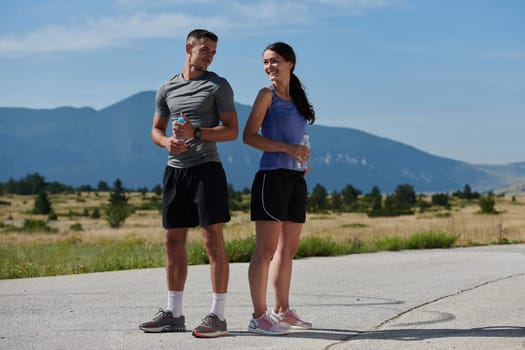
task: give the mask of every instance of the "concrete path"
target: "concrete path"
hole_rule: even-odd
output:
[[[391,252],[295,260],[291,301],[301,315],[315,324],[312,331],[296,331],[285,337],[269,337],[252,335],[246,331],[252,309],[249,294],[246,263],[231,264],[227,317],[230,333],[227,337],[206,340],[193,338],[190,332],[180,333],[146,334],[137,329],[140,323],[150,319],[159,308],[166,306],[164,269],[150,269],[41,278],[0,281],[0,349],[232,349],[362,349],[488,349],[525,349],[525,245],[509,245],[458,249]],[[185,314],[188,329],[194,327],[209,310],[211,298],[208,266],[192,266],[189,270],[185,299]]]

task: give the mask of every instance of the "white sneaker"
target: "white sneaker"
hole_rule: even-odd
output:
[[[255,333],[265,335],[285,335],[289,333],[289,327],[286,325],[281,323],[266,312],[262,316],[256,319],[253,315],[248,327],[248,332]]]

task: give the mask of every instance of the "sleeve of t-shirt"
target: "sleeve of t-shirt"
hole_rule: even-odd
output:
[[[158,88],[158,89],[156,93],[155,102],[155,115],[157,115],[161,117],[169,117],[170,115],[170,111],[168,106],[166,102],[166,90],[165,83]]]
[[[234,97],[234,93],[232,88],[230,84],[225,79],[221,79],[221,81],[216,92],[216,104],[218,113],[231,112],[235,112]]]

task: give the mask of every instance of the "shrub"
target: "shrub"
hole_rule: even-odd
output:
[[[247,239],[237,239],[225,242],[225,248],[230,261],[231,262],[249,262],[252,256],[255,249],[255,238],[251,238]]]
[[[495,200],[493,196],[489,195],[487,196],[483,196],[480,198],[478,203],[480,207],[482,215],[483,214],[496,214],[497,212],[494,207],[495,205]]]
[[[298,250],[296,256],[299,257],[324,256],[333,256],[338,255],[341,251],[340,247],[336,243],[329,239],[324,239],[317,236],[310,236],[304,238],[300,240]]]
[[[94,208],[91,214],[91,218],[96,219],[100,218],[100,210],[98,208]]]
[[[458,236],[445,233],[441,232],[421,232],[413,235],[406,240],[405,245],[405,249],[426,249],[447,248],[451,247],[455,242],[457,240]]]
[[[73,231],[82,231],[83,229],[81,224],[79,223],[75,223],[71,225],[70,225],[69,229]]]
[[[52,212],[52,208],[51,203],[46,192],[39,192],[35,200],[33,209],[33,213],[46,215]]]
[[[131,213],[131,209],[128,203],[129,197],[125,194],[125,190],[122,185],[122,182],[118,179],[114,182],[114,186],[110,195],[109,200],[109,204],[106,209],[107,220],[111,228],[116,228],[120,227]]]
[[[375,243],[376,248],[380,251],[384,250],[391,251],[397,251],[401,250],[405,248],[405,243],[400,237],[396,236],[391,236],[393,237],[386,237],[382,239],[377,240]]]

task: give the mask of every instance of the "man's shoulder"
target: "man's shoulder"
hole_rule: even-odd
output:
[[[177,73],[177,74],[168,79],[164,81],[159,85],[158,90],[165,90],[169,88],[171,86],[175,84],[179,81],[180,81],[180,73]]]
[[[229,84],[226,78],[223,77],[212,71],[207,71],[206,78],[212,81],[219,83],[225,83]]]

